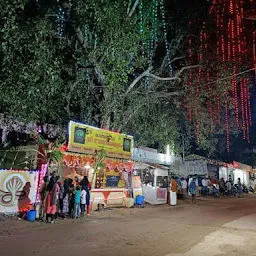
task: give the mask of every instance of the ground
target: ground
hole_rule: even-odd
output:
[[[193,206],[190,202],[178,201],[176,208],[167,205],[159,206],[153,206],[147,205],[143,208],[106,210],[95,213],[83,220],[70,220],[60,221],[56,224],[32,223],[21,220],[14,220],[0,221],[0,256],[15,256],[19,255],[34,256],[69,256],[74,255],[113,256],[198,256],[222,256],[227,255],[231,256],[256,255],[256,197],[251,196],[244,198],[228,198],[215,199],[211,198],[198,200],[197,204]]]

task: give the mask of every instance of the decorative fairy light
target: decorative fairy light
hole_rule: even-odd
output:
[[[64,30],[65,14],[65,13],[62,7],[60,6],[58,6],[57,13],[57,34],[58,38],[62,38],[63,36]]]
[[[142,47],[141,52],[142,50],[142,56],[144,56],[145,52],[144,54],[145,48],[144,50],[145,46],[144,37],[143,20],[143,0],[141,0],[139,4],[139,29],[140,35],[142,39],[141,41],[142,43]]]
[[[157,30],[158,12],[158,0],[153,0],[152,16],[151,20],[152,19],[150,40],[149,55],[149,66],[152,66],[152,63],[156,47],[157,47]]]
[[[222,103],[225,107],[225,119],[227,146],[228,152],[230,145],[230,130],[233,113],[236,126],[241,128],[244,137],[249,143],[250,139],[249,131],[252,124],[251,117],[251,96],[249,80],[250,73],[243,74],[243,77],[237,78],[238,74],[242,73],[246,70],[251,70],[252,66],[255,67],[255,73],[254,77],[256,82],[256,36],[255,24],[249,22],[245,23],[247,10],[251,10],[255,9],[255,2],[248,0],[212,0],[209,10],[209,14],[213,19],[215,27],[214,33],[207,30],[208,23],[202,22],[202,28],[199,34],[199,52],[197,61],[210,64],[208,57],[204,55],[204,52],[213,54],[212,58],[221,65],[208,69],[200,69],[196,75],[191,76],[191,72],[188,72],[188,93],[194,100],[192,112],[188,105],[189,119],[192,120],[192,115],[189,113],[194,113],[195,117],[195,128],[198,135],[198,124],[197,120],[200,115],[197,103],[202,95],[207,95],[205,102],[208,108],[209,117],[211,124],[211,132],[213,127],[212,122],[217,111],[217,122],[221,125],[221,111]],[[191,52],[191,38],[189,37],[188,45],[189,65],[193,65],[195,59]],[[225,82],[221,82],[223,79],[223,69],[230,73],[232,78],[227,78]],[[216,95],[212,92],[220,91],[222,86],[224,86],[225,95]],[[211,81],[217,79],[217,82],[212,84]],[[208,47],[207,43],[211,43],[211,47]],[[231,107],[234,111],[228,111]],[[207,86],[204,86],[205,82]]]
[[[226,100],[225,107],[225,118],[226,134],[226,144],[227,152],[231,151],[230,150],[230,141],[229,126],[229,118],[228,107],[228,103]]]
[[[188,52],[189,54],[189,58],[190,66],[192,63],[192,40],[190,36],[189,38],[188,46],[189,48]],[[192,70],[189,70],[189,75],[188,73],[189,79],[189,92],[192,93],[192,84],[193,86],[192,79],[193,77]],[[190,101],[188,101],[189,106],[188,107],[188,117],[190,122],[192,122],[192,109]],[[190,24],[188,25],[191,25],[191,21]]]
[[[171,63],[171,59],[169,46],[167,38],[167,31],[166,27],[165,14],[164,1],[162,0],[160,0],[160,9],[162,21],[162,24],[164,36],[165,47],[166,53],[168,60],[168,64],[171,76],[173,76],[173,69]]]
[[[249,87],[247,91],[248,91],[247,97],[248,99],[248,108],[249,122],[249,126],[252,126],[252,120],[251,105],[251,98],[250,89]]]
[[[242,124],[243,139],[245,140],[246,138],[246,133],[245,118],[245,111],[244,107],[245,105],[244,101],[245,103],[244,87],[244,81],[242,77],[240,80],[240,88],[241,94],[240,92],[241,108]]]

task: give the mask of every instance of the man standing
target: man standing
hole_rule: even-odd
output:
[[[170,205],[175,206],[177,203],[177,183],[174,176],[172,176],[170,184]]]
[[[202,180],[202,192],[203,196],[205,196],[206,197],[208,193],[208,182],[206,178],[204,177]]]
[[[225,183],[224,178],[221,178],[219,182],[220,194],[223,196],[225,192]]]
[[[237,183],[238,187],[238,197],[240,198],[243,192],[243,190],[241,180],[242,179],[238,178],[238,185]]]
[[[183,199],[186,199],[187,197],[187,191],[188,185],[186,180],[182,177],[181,180],[181,184],[183,195]]]

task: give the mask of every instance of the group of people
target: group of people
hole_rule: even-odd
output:
[[[182,194],[183,199],[187,199],[189,194],[192,199],[192,203],[196,203],[196,195],[200,195],[204,196],[211,195],[218,197],[221,195],[232,195],[233,193],[234,183],[230,175],[226,182],[222,177],[219,181],[213,177],[200,177],[196,176],[187,177],[187,179],[184,178],[172,177],[170,183],[170,205],[177,205],[177,194]],[[237,187],[237,192],[239,198],[243,192],[242,184],[240,178],[238,178]]]
[[[57,217],[67,218],[65,217],[77,218],[84,217],[85,213],[90,214],[90,195],[91,185],[86,175],[81,181],[76,176],[74,180],[70,179],[65,179],[64,182],[60,182],[60,177],[59,178],[54,171],[49,179],[48,175],[44,177],[44,181],[41,187],[40,192],[40,204],[39,217],[42,222],[44,219],[49,223],[53,223]]]
[[[196,179],[195,177],[190,180],[189,179],[187,180],[182,177],[181,179],[178,178],[173,176],[171,179],[170,184],[170,204],[174,206],[177,204],[177,194],[178,192],[182,194],[184,199],[188,198],[188,194],[191,195],[193,205],[195,203],[196,203],[195,199],[197,188]]]

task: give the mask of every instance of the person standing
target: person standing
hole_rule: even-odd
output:
[[[205,176],[202,180],[202,193],[204,197],[206,197],[208,193],[208,182]]]
[[[177,183],[174,176],[171,178],[170,187],[170,205],[175,206],[177,203]]]
[[[62,198],[63,196],[62,212],[62,216],[65,220],[67,213],[69,213],[69,201],[70,189],[70,185],[68,180],[65,180],[64,183],[63,187],[64,189],[63,195]]]
[[[46,221],[49,223],[54,223],[54,217],[57,211],[57,205],[59,189],[59,186],[58,186],[56,177],[52,176],[49,183],[47,187],[47,190],[48,194],[46,198],[46,206],[45,210],[46,216]]]
[[[183,199],[186,199],[187,198],[187,194],[188,184],[186,180],[182,177],[181,180],[181,184],[183,196]]]
[[[192,197],[192,203],[195,204],[196,202],[196,198],[195,200],[196,194],[196,178],[192,178],[194,179],[190,182],[189,187],[189,191]]]
[[[86,200],[86,193],[87,195],[86,190],[86,189],[83,185],[81,193],[81,217],[84,217],[85,212]]]
[[[225,192],[225,183],[224,178],[221,178],[219,181],[219,182],[220,195],[222,195],[223,196]]]
[[[80,206],[81,194],[81,190],[79,185],[77,185],[75,190],[74,205],[74,216],[72,216],[76,219],[80,217]]]
[[[45,205],[45,201],[47,193],[48,180],[48,176],[45,176],[43,180],[44,180],[44,182],[41,187],[40,190],[39,194],[40,196],[40,202],[39,215],[39,219],[42,221],[44,218]]]
[[[238,178],[238,197],[240,198],[243,192],[243,190],[241,180],[242,179]]]
[[[84,179],[82,181],[82,185],[85,189],[86,193],[86,205],[87,215],[90,215],[90,197],[91,183],[89,181],[87,176],[84,176]]]
[[[228,192],[226,192],[228,196],[232,195],[232,185],[230,180],[227,180],[225,184],[226,190]]]

